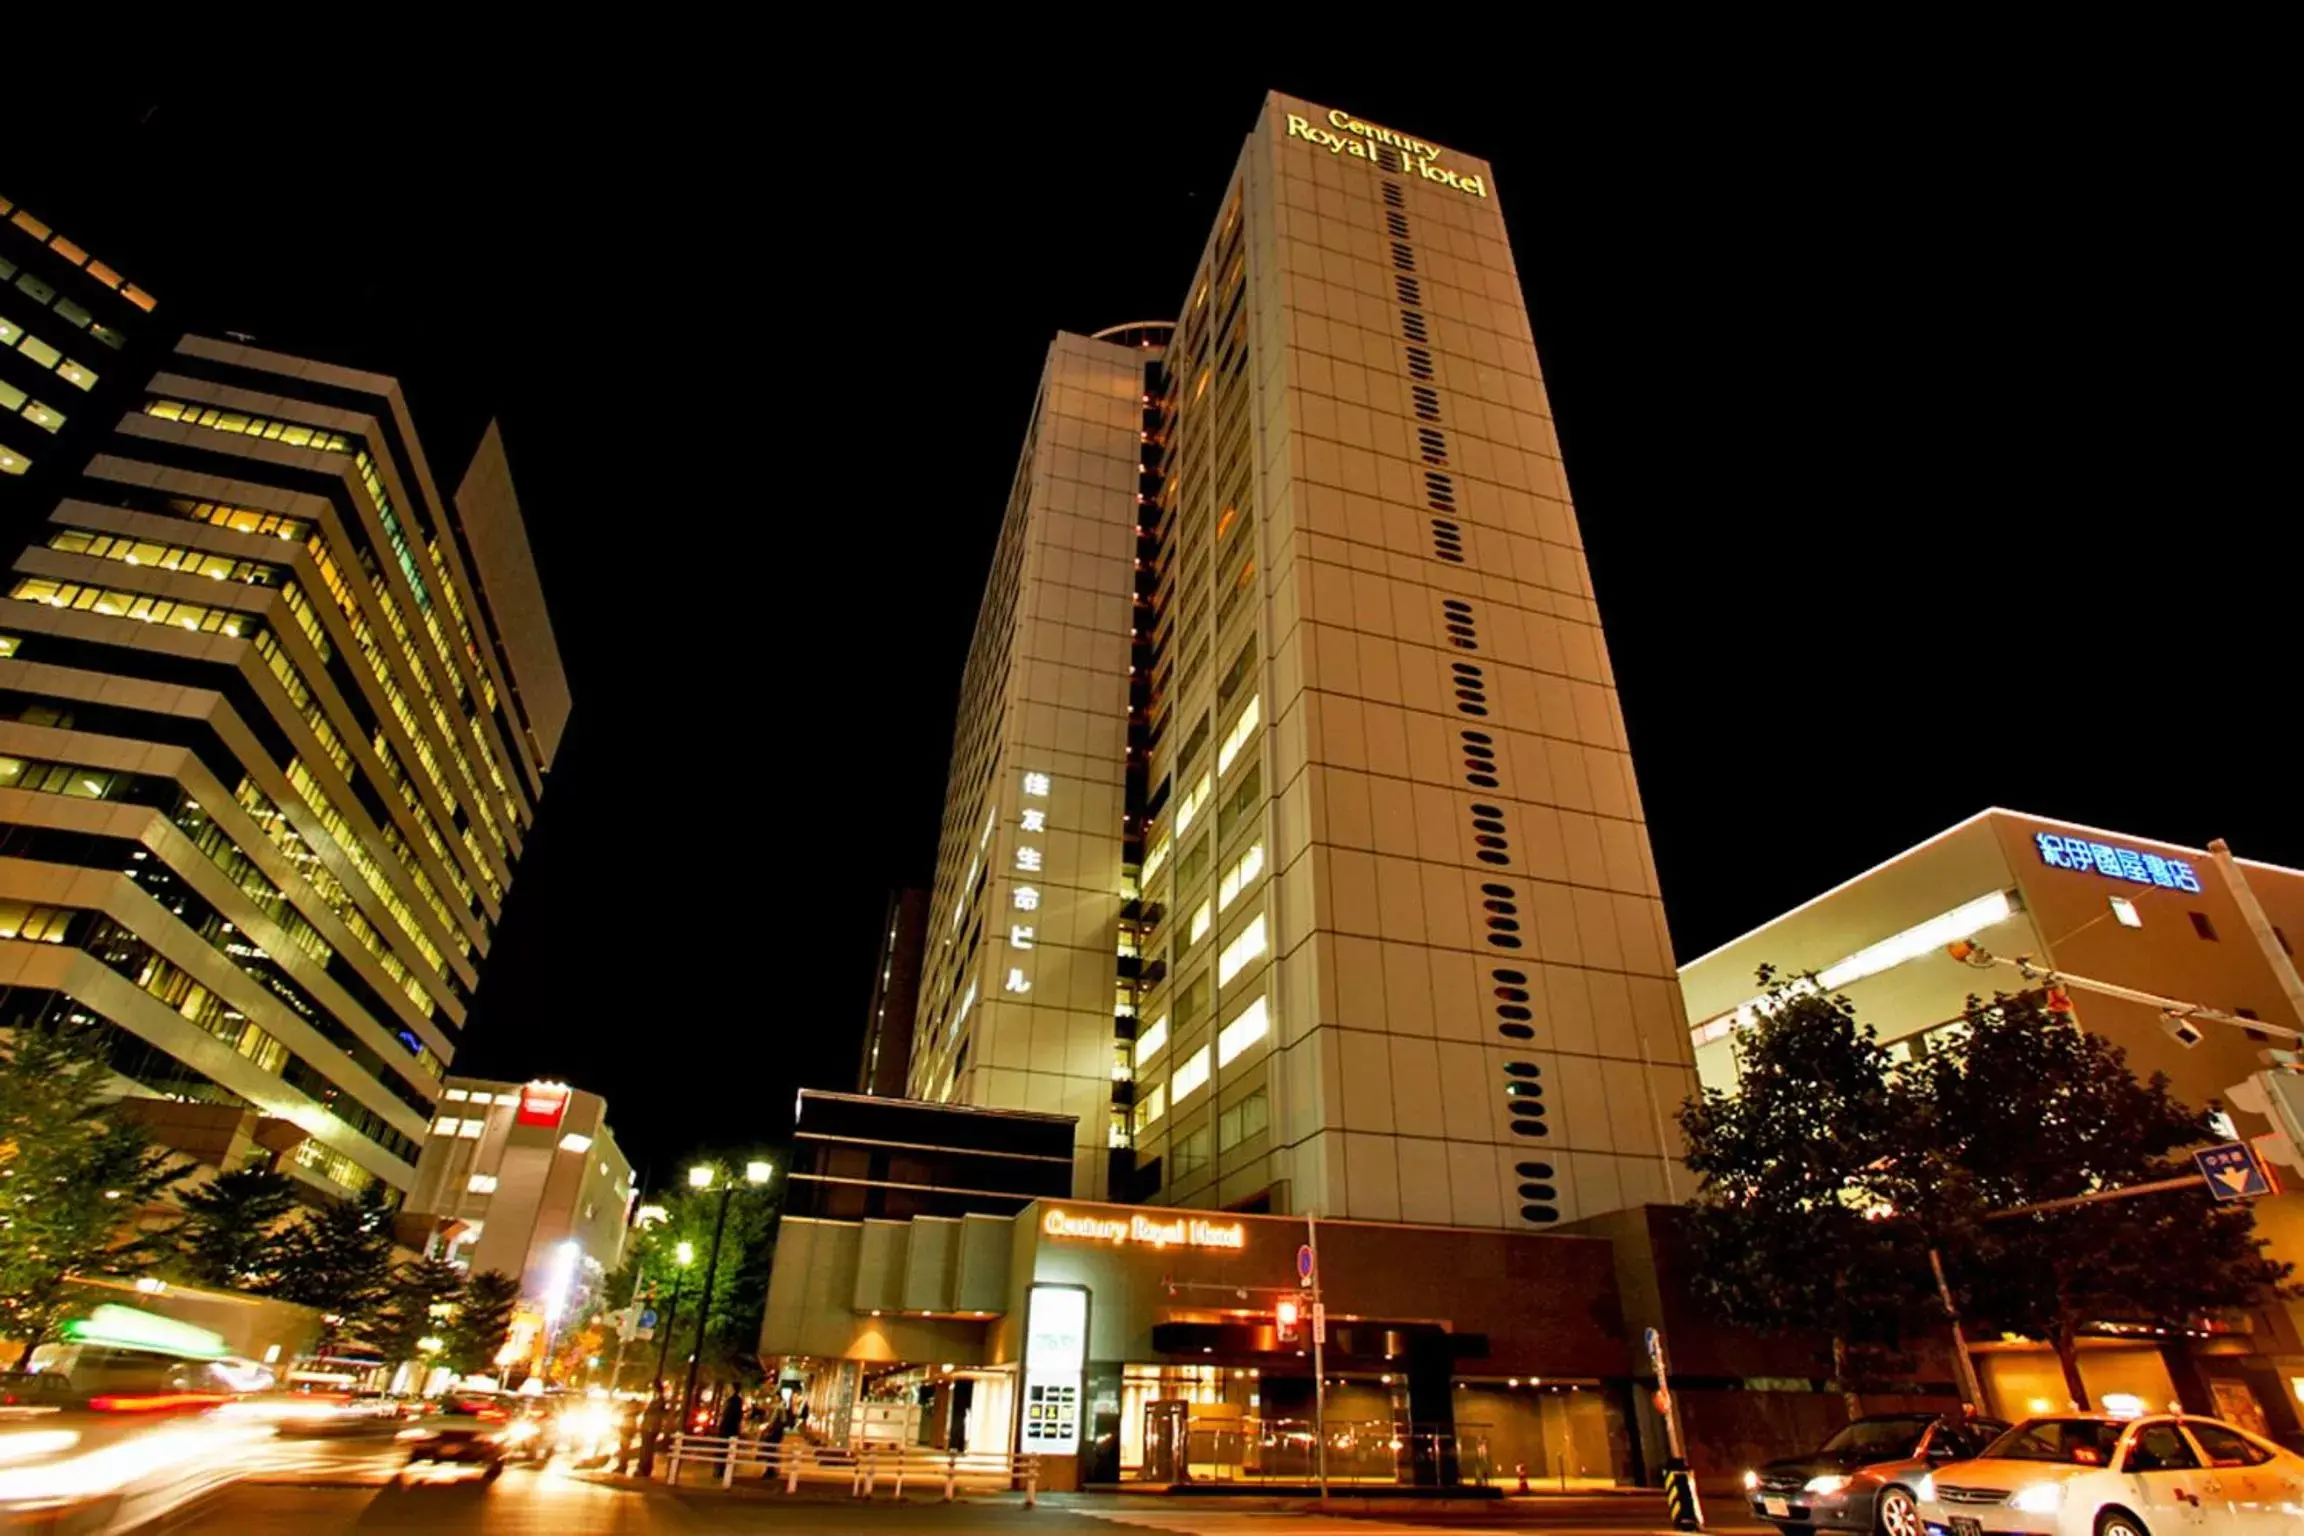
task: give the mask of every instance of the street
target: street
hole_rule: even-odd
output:
[[[1544,1532],[1549,1536],[1661,1531],[1660,1507],[1652,1497],[1520,1501],[1478,1505],[1447,1514],[1310,1514],[1283,1500],[1051,1494],[1030,1510],[1014,1499],[968,1503],[853,1501],[817,1494],[792,1498],[765,1489],[664,1488],[552,1469],[513,1468],[490,1486],[468,1476],[399,1487],[389,1482],[401,1459],[397,1448],[371,1440],[279,1441],[247,1479],[168,1528],[181,1536],[387,1536],[391,1533],[485,1532],[489,1536],[685,1536],[689,1533],[925,1533],[929,1536],[979,1536],[1028,1531],[1050,1536],[1127,1536],[1130,1531],[1185,1536],[1426,1536],[1435,1531]],[[1740,1533],[1760,1527],[1715,1521],[1708,1529]]]

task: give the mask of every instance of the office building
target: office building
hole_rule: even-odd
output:
[[[632,1171],[607,1122],[607,1103],[598,1095],[551,1081],[513,1083],[453,1077],[444,1080],[439,1113],[425,1139],[414,1183],[403,1206],[403,1228],[413,1245],[476,1273],[494,1270],[521,1280],[523,1301],[513,1345],[516,1355],[541,1342],[620,1264],[634,1190]]]
[[[857,1084],[858,1093],[889,1097],[905,1096],[924,951],[929,898],[926,890],[906,889],[891,893],[873,975]]]
[[[257,1146],[326,1195],[381,1181],[408,1189],[566,719],[570,700],[499,435],[491,426],[459,479],[444,492],[394,380],[177,330],[167,306],[22,208],[0,205],[0,315],[9,338],[0,377],[28,402],[0,421],[12,468],[0,480],[0,516],[12,565],[0,610],[0,1028],[73,1023],[103,1039],[123,1091],[163,1135],[226,1157]]]
[[[2162,1073],[2183,1103],[2224,1113],[2227,1134],[2257,1142],[2290,1187],[2252,1206],[2272,1256],[2304,1265],[2304,1168],[2263,1094],[2264,1050],[2297,1044],[2285,1035],[2304,1026],[2214,858],[2196,848],[1994,808],[1982,811],[1687,964],[1680,973],[1696,1059],[1706,1087],[1734,1091],[1737,1033],[1757,1015],[1760,965],[1787,977],[1813,972],[1826,989],[1845,995],[1898,1061],[1917,1060],[1958,1030],[1968,999],[2044,990],[2052,973],[2076,1023],[2121,1048],[2138,1077]],[[2110,1328],[2083,1340],[2081,1370],[2096,1396],[2126,1391],[2154,1404],[2175,1399],[2279,1435],[2297,1436],[2304,1402],[2304,1304],[2288,1300],[2259,1308],[2246,1331],[2171,1344]],[[2045,1346],[1991,1340],[1977,1346],[1983,1384],[2004,1416],[2067,1400],[2057,1362]],[[2274,948],[2285,955],[2304,928],[2304,871],[2241,860],[2237,867],[2271,922]],[[1963,964],[1947,947],[1966,939],[2000,962],[2031,961],[2031,976],[2011,963]],[[2166,1009],[2159,998],[2240,1019],[2235,1025]]]
[[[1671,954],[1601,630],[1492,172],[1483,162],[1324,107],[1274,94],[1247,141],[1175,323],[1057,339],[1048,356],[965,673],[910,1083],[917,1097],[1072,1115],[1080,1128],[1075,1196],[1528,1231],[1679,1194],[1672,1111],[1695,1087]]]

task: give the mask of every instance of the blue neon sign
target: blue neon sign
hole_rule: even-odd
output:
[[[2204,888],[2190,863],[2073,836],[2042,832],[2035,835],[2042,862],[2052,867],[2098,874],[2137,883],[2196,893]]]

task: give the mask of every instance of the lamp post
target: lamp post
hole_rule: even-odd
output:
[[[643,1431],[639,1475],[644,1479],[652,1475],[657,1434],[660,1429],[667,1357],[685,1275],[694,1258],[694,1244],[684,1240],[676,1243],[674,1250],[675,1278],[671,1299],[660,1335],[658,1357],[655,1368],[648,1411],[643,1416]],[[649,1413],[657,1417],[658,1429],[649,1429],[645,1423]]]
[[[736,1179],[714,1164],[698,1164],[689,1169],[690,1188],[706,1192],[718,1185],[720,1195],[696,1328],[682,1401],[679,1433],[688,1432],[693,1414],[699,1368],[725,1226],[732,1198],[738,1187]],[[774,1174],[771,1162],[753,1159],[745,1164],[743,1183],[754,1188],[765,1186]]]

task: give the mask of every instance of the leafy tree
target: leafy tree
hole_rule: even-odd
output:
[[[1979,1215],[2190,1174],[2184,1151],[2215,1140],[2207,1115],[2174,1099],[2164,1074],[2140,1082],[2128,1069],[2123,1051],[2048,1008],[2040,993],[1967,1004],[1964,1041],[1934,1055],[1915,1073],[1938,1162],[1972,1193]],[[2280,1290],[2291,1266],[2265,1259],[2246,1204],[2216,1205],[2198,1188],[1975,1222],[1976,1239],[1953,1263],[1971,1305],[2001,1328],[2048,1341],[2056,1351],[2072,1402],[2089,1406],[2078,1366],[2075,1337],[2086,1322],[2124,1321],[2181,1327],[2202,1314],[2246,1306]]]
[[[281,1278],[289,1253],[287,1219],[297,1205],[295,1180],[270,1168],[253,1165],[220,1173],[200,1186],[177,1194],[183,1218],[168,1234],[176,1252],[176,1269],[194,1283],[248,1291],[265,1291]]]
[[[448,1334],[448,1315],[464,1290],[464,1272],[438,1258],[421,1258],[393,1270],[389,1297],[365,1336],[383,1355],[386,1361],[395,1364],[420,1358],[422,1340],[437,1336],[445,1344]]]
[[[1853,1361],[1858,1351],[1893,1343],[1909,1325],[1941,1309],[1935,1301],[1921,1225],[1908,1214],[1924,1200],[1911,1172],[1916,1165],[1911,1105],[1871,1027],[1859,1023],[1847,999],[1823,995],[1810,977],[1780,984],[1763,968],[1764,1003],[1755,1026],[1736,1037],[1740,1081],[1734,1097],[1712,1089],[1681,1107],[1679,1118],[1700,1187],[1686,1214],[1697,1295],[1727,1323],[1765,1331],[1817,1328],[1826,1333],[1850,1419],[1860,1416]]]
[[[135,1230],[135,1219],[184,1175],[181,1166],[152,1144],[143,1125],[112,1112],[111,1075],[100,1040],[83,1030],[26,1023],[0,1043],[0,1333],[21,1341],[26,1354],[53,1335],[67,1307],[69,1278],[76,1272],[130,1272],[148,1267],[155,1256],[151,1239]]]
[[[624,1374],[628,1380],[644,1370],[652,1376],[656,1351],[664,1345],[666,1374],[677,1393],[696,1339],[696,1325],[721,1197],[717,1190],[697,1191],[683,1186],[664,1197],[667,1220],[635,1229],[626,1243],[624,1263],[600,1288],[609,1306],[622,1306],[640,1286],[641,1305],[658,1311],[657,1339],[629,1347]],[[759,1189],[740,1185],[731,1199],[707,1313],[699,1380],[734,1380],[748,1385],[759,1378],[758,1348],[781,1186]],[[679,1242],[691,1244],[693,1261],[683,1272],[675,1261]]]
[[[394,1196],[381,1180],[370,1183],[354,1198],[326,1203],[286,1233],[279,1279],[273,1293],[284,1299],[317,1308],[330,1320],[324,1346],[341,1336],[365,1337],[394,1293],[393,1233]]]
[[[445,1346],[438,1359],[459,1374],[476,1374],[489,1370],[509,1337],[513,1314],[520,1298],[520,1281],[499,1271],[492,1270],[478,1273],[465,1280],[457,1293],[454,1312],[441,1335]]]

